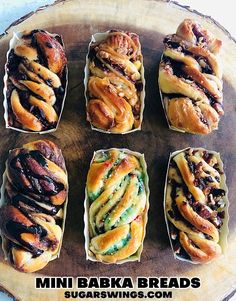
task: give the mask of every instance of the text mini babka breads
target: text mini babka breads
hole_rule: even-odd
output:
[[[7,57],[5,81],[4,93],[5,97],[4,103],[5,109],[5,116],[6,126],[14,129],[18,129],[26,131],[39,132],[56,129],[62,110],[66,92],[67,80],[66,58],[61,37],[58,35],[54,35],[42,30],[33,30],[29,32],[19,32],[15,34],[10,42],[10,49]]]
[[[87,117],[94,129],[99,129],[106,132],[117,133],[125,133],[136,129],[140,129],[142,120],[144,101],[144,81],[143,60],[141,52],[141,48],[138,36],[134,33],[112,30],[110,32],[101,34],[95,34],[90,45],[86,70],[89,74],[88,82],[85,83],[87,91],[86,93],[87,103]]]
[[[148,203],[149,192],[148,187],[148,178],[144,158],[141,154],[122,149],[112,149],[108,150],[100,151],[95,152],[88,174],[87,179],[85,207],[85,234],[87,259],[101,261],[107,263],[120,263],[127,261],[139,260],[142,249],[147,219]]]
[[[167,177],[165,193],[165,211],[170,239],[175,255],[179,259],[183,259],[195,263],[204,263],[209,262],[222,254],[226,242],[228,215],[228,208],[227,191],[222,163],[217,153],[200,148],[188,148],[182,151],[178,151],[171,155]]]
[[[166,36],[164,39],[164,50],[159,69],[159,85],[162,96],[162,100],[170,128],[177,130],[198,134],[207,134],[218,128],[219,119],[224,113],[222,105],[223,98],[222,95],[222,70],[219,55],[222,42],[211,35],[211,33],[196,22],[187,18],[178,27],[176,34]]]
[[[0,212],[0,233],[2,238],[3,250],[10,265],[19,270],[25,272],[33,272],[42,269],[50,261],[58,256],[61,246],[65,220],[68,189],[68,185],[67,174],[64,159],[61,152],[55,144],[47,140],[40,140],[23,145],[23,147],[11,150],[6,165],[6,170],[3,181]]]

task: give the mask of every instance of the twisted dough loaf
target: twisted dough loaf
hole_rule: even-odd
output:
[[[131,256],[138,259],[140,254],[145,233],[148,205],[147,188],[145,184],[146,171],[136,156],[132,155],[128,152],[116,149],[105,151],[100,151],[96,153],[88,173],[87,182],[87,193],[89,204],[89,221],[90,249],[92,256],[95,256],[97,260],[109,263],[116,263],[125,259],[128,260]]]
[[[186,19],[178,27],[176,34],[166,36],[164,40],[165,47],[159,69],[159,86],[161,91],[169,124],[174,128],[188,132],[198,134],[207,134],[218,128],[220,116],[224,114],[222,106],[222,70],[218,54],[220,50],[222,42],[211,35],[208,31],[192,20]]]
[[[3,241],[3,249],[10,264],[15,268],[24,272],[33,272],[42,269],[51,260],[57,255],[62,241],[62,231],[64,215],[64,204],[67,198],[68,186],[67,176],[64,159],[61,152],[55,144],[47,140],[40,140],[26,144],[21,148],[10,151],[6,166],[6,180],[4,188],[5,192],[5,200],[3,205],[0,209],[0,230]]]
[[[222,251],[219,241],[220,230],[224,221],[225,213],[222,209],[225,205],[224,197],[226,192],[222,187],[223,181],[222,175],[223,175],[219,162],[215,154],[202,149],[195,149],[189,148],[177,154],[171,159],[168,173],[168,180],[166,192],[165,211],[169,222],[171,239],[174,250],[177,256],[197,263],[203,263],[208,262],[220,255]]]
[[[94,43],[90,46],[89,57],[89,63],[90,77],[88,83],[88,96],[89,100],[87,106],[87,117],[93,126],[103,130],[115,133],[123,133],[140,126],[141,122],[141,102],[140,95],[143,88],[143,79],[141,75],[142,59],[141,49],[138,37],[135,33],[123,32],[112,30],[107,35],[106,39],[99,43]]]
[[[39,132],[51,129],[56,127],[60,113],[62,108],[62,104],[65,93],[66,79],[65,71],[66,59],[61,38],[56,36],[42,30],[32,30],[34,31],[18,33],[22,36],[17,41],[13,48],[8,55],[8,59],[6,67],[8,77],[6,85],[7,85],[8,120],[8,124],[16,128]]]

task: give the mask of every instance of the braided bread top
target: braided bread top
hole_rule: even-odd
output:
[[[43,30],[34,30],[29,32],[24,31],[16,34],[12,39],[11,44],[11,48],[8,54],[8,59],[6,64],[7,80],[5,83],[5,92],[6,103],[5,107],[7,116],[5,117],[7,126],[17,129],[29,131],[40,132],[56,128],[61,112],[66,91],[67,79],[66,70],[65,66],[67,61],[63,47],[63,43],[61,37],[57,35],[53,35]]]
[[[222,105],[223,98],[222,93],[222,69],[219,54],[222,42],[212,36],[210,32],[205,29],[193,20],[186,19],[178,27],[176,34],[166,36],[164,39],[164,50],[159,69],[159,86],[162,93],[163,102],[169,124],[174,129],[197,134],[207,134],[218,128],[219,119],[224,113]]]
[[[135,129],[140,128],[142,119],[143,101],[141,94],[144,84],[141,48],[138,36],[133,33],[111,30],[101,42],[92,42],[90,48],[88,56],[89,60],[88,66],[90,75],[87,87],[87,96],[88,100],[87,107],[87,118],[93,126],[102,130],[114,133],[123,133]]]
[[[89,247],[91,256],[97,260],[109,263],[116,263],[125,260],[134,260],[139,258],[145,233],[145,228],[147,219],[148,201],[148,197],[147,178],[145,166],[141,163],[141,159],[130,153],[126,150],[111,149],[106,151],[98,151],[95,155],[88,173],[87,182],[88,210],[89,230],[90,242]]]
[[[68,188],[68,182],[64,159],[61,152],[55,144],[47,140],[40,140],[26,144],[21,148],[15,149],[10,152],[6,165],[6,177],[3,188],[4,200],[3,205],[0,209],[0,230],[3,240],[4,252],[10,264],[15,268],[21,271],[28,272],[33,272],[42,268],[59,253],[63,233],[65,214],[65,202],[67,198]]]
[[[220,159],[214,153],[201,149],[187,148],[189,149],[179,152],[171,158],[168,173],[168,180],[166,189],[165,204],[165,211],[168,221],[171,241],[175,254],[180,258],[196,263],[208,262],[217,257],[222,253],[222,245],[221,232],[223,224],[227,223],[225,213],[227,204],[226,191],[224,184],[225,179]]]

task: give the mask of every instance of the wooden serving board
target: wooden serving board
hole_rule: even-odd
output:
[[[66,229],[60,258],[50,263],[40,273],[28,274],[17,272],[3,261],[3,254],[0,250],[0,284],[22,301],[63,300],[63,290],[34,290],[34,280],[36,275],[73,276],[132,276],[135,280],[136,276],[181,276],[201,278],[201,287],[197,289],[174,290],[172,300],[191,301],[205,300],[212,301],[221,300],[236,288],[236,203],[235,199],[236,191],[235,179],[236,159],[236,44],[224,30],[210,19],[175,4],[163,1],[133,0],[128,1],[122,0],[111,1],[107,0],[69,0],[59,2],[40,10],[13,24],[0,39],[0,79],[4,74],[5,55],[13,31],[19,30],[41,28],[63,36],[69,61],[69,83],[67,99],[61,121],[57,131],[44,136],[20,133],[5,129],[2,105],[0,109],[1,122],[0,127],[0,176],[4,171],[8,150],[20,146],[24,143],[41,138],[51,139],[61,147],[67,163],[70,187]],[[150,180],[150,207],[146,238],[140,264],[136,262],[119,265],[108,265],[85,261],[83,229],[83,206],[86,177],[93,151],[112,147],[125,147],[145,154]],[[163,189],[169,153],[189,146],[202,147],[220,152],[223,160],[229,189],[230,213],[228,248],[226,256],[206,265],[195,265],[175,260],[171,250],[167,234],[163,211]],[[157,83],[157,71],[162,49],[162,41],[165,34],[174,33],[179,23],[186,17],[194,18],[205,26],[224,42],[222,54],[224,73],[224,98],[225,114],[221,120],[219,130],[207,136],[198,136],[175,132],[168,129],[161,103]],[[144,118],[142,131],[126,135],[110,135],[92,131],[86,119],[83,81],[85,60],[88,44],[93,33],[109,30],[113,28],[134,31],[140,35],[145,66],[146,94]],[[3,87],[0,81],[0,91]]]

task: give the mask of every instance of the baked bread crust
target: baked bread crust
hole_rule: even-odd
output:
[[[65,217],[65,209],[64,205],[67,199],[68,187],[68,182],[64,159],[61,152],[55,144],[48,140],[40,140],[23,145],[22,148],[15,149],[10,152],[6,165],[6,170],[3,189],[3,204],[0,209],[0,231],[3,242],[3,250],[10,265],[19,270],[25,272],[33,272],[41,269],[58,254],[62,242],[64,215]]]
[[[225,222],[225,198],[226,192],[223,188],[224,184],[223,172],[219,160],[214,153],[201,149],[188,148],[171,157],[168,173],[165,201],[165,213],[168,221],[171,241],[174,251],[177,257],[195,263],[208,263],[222,254],[222,246],[220,242],[220,237],[223,223]]]
[[[219,54],[222,45],[221,41],[213,37],[210,32],[205,29],[193,20],[185,19],[178,27],[176,34],[166,36],[164,40],[164,50],[159,69],[159,85],[162,96],[167,118],[170,126],[172,129],[198,134],[208,134],[218,128],[219,119],[224,113],[222,105],[223,98],[222,93],[222,69]]]
[[[87,96],[88,100],[87,107],[87,119],[93,126],[104,131],[115,133],[124,133],[140,127],[142,115],[141,91],[143,90],[142,65],[142,60],[141,48],[138,36],[134,33],[114,30],[111,30],[103,41],[99,42],[91,42],[88,56],[89,62],[89,76],[87,88]]]
[[[13,128],[36,132],[40,132],[50,130],[56,128],[63,105],[66,90],[67,80],[66,63],[67,63],[62,40],[60,36],[54,35],[42,30],[33,30],[29,32],[24,31],[17,34],[17,39],[13,36],[11,49],[8,54],[8,59],[6,65],[6,72],[7,76],[5,84],[6,94],[5,92],[7,116],[6,118],[7,126]]]
[[[89,245],[89,252],[96,260],[108,263],[117,263],[125,261],[129,261],[131,257],[138,257],[137,254],[142,246],[144,239],[148,205],[148,194],[144,178],[145,171],[142,166],[139,160],[135,155],[123,150],[113,149],[96,153],[88,172],[86,192],[89,204],[88,213],[90,242]]]

